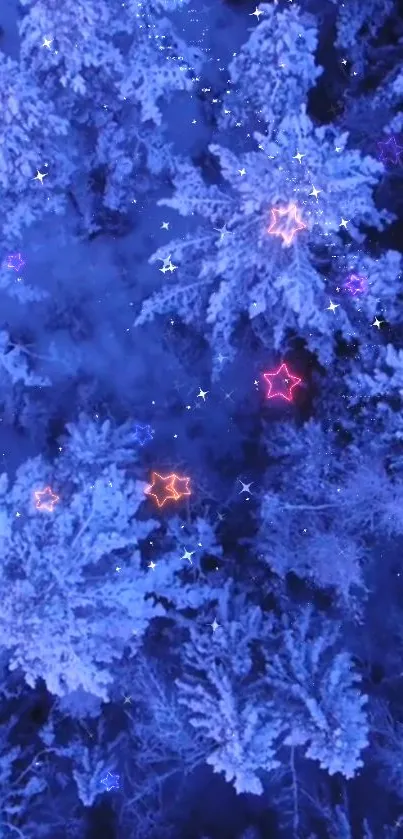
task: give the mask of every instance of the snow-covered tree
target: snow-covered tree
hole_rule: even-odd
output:
[[[187,324],[204,324],[213,352],[229,357],[234,354],[233,335],[245,315],[267,345],[276,350],[284,346],[289,335],[297,333],[322,362],[327,363],[333,356],[336,330],[348,341],[357,329],[357,312],[349,305],[338,309],[337,322],[329,320],[329,291],[340,283],[340,274],[334,266],[345,253],[341,232],[345,227],[353,243],[360,245],[364,238],[363,229],[370,226],[381,230],[392,216],[374,205],[373,191],[383,171],[383,164],[348,147],[348,135],[330,126],[315,126],[306,111],[306,92],[315,75],[313,62],[306,84],[293,85],[293,107],[289,102],[289,75],[295,53],[296,67],[300,59],[300,39],[305,31],[304,18],[295,10],[280,12],[271,8],[267,29],[253,33],[235,61],[234,72],[237,79],[242,74],[242,91],[250,86],[253,107],[257,107],[253,91],[261,100],[266,132],[255,133],[255,151],[235,152],[216,143],[209,147],[219,166],[220,175],[217,184],[208,185],[199,171],[188,162],[178,163],[174,183],[174,195],[159,202],[195,219],[194,231],[158,250],[151,259],[156,262],[170,255],[178,270],[178,281],[165,286],[144,303],[136,322],[138,326],[160,314],[176,311]],[[271,115],[264,109],[265,91],[273,88],[272,65],[276,65],[277,21],[287,43],[289,52],[284,71],[277,69],[276,94]],[[308,56],[315,49],[315,40],[310,19],[305,40]],[[273,62],[266,58],[256,77],[256,66],[264,44],[265,56],[273,50]],[[224,105],[224,117],[235,94],[230,92]],[[285,110],[276,107],[281,102]]]
[[[8,651],[10,670],[20,668],[28,684],[34,686],[39,677],[43,679],[51,693],[62,695],[80,688],[106,700],[112,679],[113,662],[120,659],[125,647],[135,650],[152,617],[164,610],[147,597],[149,571],[143,565],[139,544],[157,524],[154,520],[135,518],[144,497],[145,483],[127,477],[123,470],[109,463],[111,452],[103,449],[106,431],[102,426],[97,433],[87,428],[87,440],[98,442],[98,460],[92,463],[92,475],[88,469],[88,454],[85,447],[80,449],[80,434],[73,435],[71,449],[67,444],[52,465],[39,457],[19,467],[14,483],[4,473],[1,479],[2,506],[1,539],[3,560],[1,572],[2,604],[0,622],[1,646]],[[66,462],[75,464],[74,472],[66,468]],[[116,440],[121,447],[121,436],[117,431]]]
[[[264,790],[258,774],[276,768],[279,764],[276,758],[276,743],[282,730],[282,725],[272,703],[263,701],[259,687],[259,680],[253,672],[252,644],[270,632],[270,624],[264,617],[258,607],[249,607],[243,598],[238,597],[233,603],[229,602],[229,587],[223,593],[217,616],[218,629],[196,625],[190,627],[190,639],[183,647],[183,675],[177,682],[179,693],[179,702],[185,706],[191,724],[204,739],[210,750],[206,760],[215,772],[223,773],[227,781],[231,781],[238,793],[248,792],[260,795]]]
[[[266,659],[267,678],[274,691],[276,699],[275,706],[283,721],[286,732],[283,740],[286,745],[304,747],[306,757],[317,761],[330,775],[340,773],[347,778],[352,778],[363,765],[362,752],[368,744],[369,722],[364,708],[368,699],[357,688],[360,678],[353,668],[352,658],[347,652],[337,650],[338,627],[331,622],[318,620],[309,608],[297,615],[294,623],[285,617],[279,638],[280,650]]]
[[[132,189],[141,189],[140,168],[145,177],[144,165],[148,161],[154,172],[162,171],[170,162],[169,146],[164,142],[160,106],[177,90],[191,90],[201,55],[199,50],[187,46],[176,33],[172,23],[164,14],[185,6],[180,2],[127,2],[115,8],[107,3],[80,2],[61,5],[51,0],[23,0],[25,13],[20,25],[23,65],[29,68],[54,100],[59,111],[69,116],[72,130],[72,144],[80,158],[80,172],[74,183],[73,195],[88,232],[97,230],[98,226],[92,215],[98,204],[88,202],[88,192],[92,188],[103,206],[112,211],[127,212],[132,201]]]
[[[60,214],[64,211],[67,188],[70,182],[74,168],[73,158],[65,152],[65,139],[68,132],[68,121],[65,115],[57,113],[53,102],[44,98],[43,91],[31,72],[0,52],[0,68],[2,119],[0,133],[0,198],[2,210],[1,234],[3,247],[16,250],[21,242],[24,231],[28,226],[48,212]],[[38,171],[43,178],[38,178]],[[4,277],[1,284],[4,288]]]

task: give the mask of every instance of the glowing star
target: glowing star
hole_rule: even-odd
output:
[[[158,473],[152,472],[152,484],[146,488],[145,493],[154,497],[160,509],[168,500],[180,500],[181,497],[192,494],[189,487],[190,478],[183,478],[175,474],[163,476]]]
[[[37,175],[32,179],[34,180],[38,180],[43,186],[43,180],[47,175],[47,173],[42,173],[37,170]]]
[[[173,475],[174,479],[172,485],[174,490],[177,494],[179,498],[186,496],[191,496],[191,491],[189,485],[190,478]]]
[[[264,376],[269,386],[269,390],[267,394],[267,398],[280,397],[288,401],[292,401],[292,389],[301,383],[301,379],[289,373],[286,364],[282,363],[278,370],[272,373],[265,373]]]
[[[192,558],[191,558],[195,551],[191,551],[191,552],[184,548],[184,555],[180,558],[189,561],[190,564],[193,564]]]
[[[327,308],[327,310],[331,310],[334,314],[337,307],[338,308],[340,304],[337,304],[333,303],[330,299],[330,304]]]
[[[53,39],[47,39],[45,38],[43,43],[42,46],[42,47],[46,47],[50,49],[50,46],[53,41]]]
[[[140,446],[144,446],[146,442],[151,441],[154,435],[154,429],[149,425],[144,425],[136,424],[134,431],[135,440]]]
[[[7,268],[13,269],[17,272],[26,264],[22,258],[21,253],[15,253],[7,255]]]
[[[120,783],[120,776],[112,773],[108,771],[105,777],[101,779],[101,783],[105,788],[108,792],[114,789],[119,789]]]
[[[306,228],[306,226],[298,214],[298,210],[295,204],[291,203],[286,207],[277,209],[273,208],[271,209],[272,219],[270,226],[268,229],[268,233],[272,235],[277,235],[282,237],[285,244],[288,246],[290,245],[296,232]],[[285,224],[279,224],[279,220],[286,219]]]
[[[45,489],[40,491],[35,491],[34,495],[36,502],[36,508],[39,510],[46,510],[49,512],[53,512],[54,506],[59,500],[59,496],[55,495],[52,491],[50,487],[45,487]]]
[[[258,21],[259,17],[259,16],[263,14],[263,11],[259,10],[258,7],[256,7],[254,12],[249,15],[250,16],[255,16],[257,19]]]
[[[357,275],[352,273],[344,284],[343,288],[348,291],[354,296],[357,294],[364,293],[367,287],[367,282],[366,278]]]
[[[385,163],[400,164],[401,160],[400,158],[403,152],[403,147],[397,144],[395,136],[391,135],[388,139],[378,142],[377,147],[378,145],[380,159]]]
[[[380,328],[380,326],[385,322],[378,320],[378,319],[375,315],[375,319],[373,324],[371,325],[377,327],[379,330]]]

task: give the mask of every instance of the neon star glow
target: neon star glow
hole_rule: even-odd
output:
[[[306,229],[306,226],[303,222],[296,205],[291,202],[288,206],[280,208],[271,208],[272,220],[267,232],[271,235],[281,236],[286,246],[291,244],[295,235],[299,230]]]
[[[364,293],[367,288],[367,278],[351,273],[342,287],[352,295],[354,296],[357,294]]]
[[[36,503],[36,508],[39,510],[46,510],[49,512],[54,512],[54,505],[59,502],[59,496],[54,494],[49,486],[47,486],[42,490],[34,491],[34,495]]]
[[[390,135],[387,139],[378,142],[379,156],[382,162],[386,164],[389,163],[397,165],[402,163],[401,156],[403,153],[403,146],[399,146],[394,135]]]
[[[154,431],[150,425],[143,425],[137,424],[134,429],[135,439],[136,441],[141,447],[144,446],[147,441],[151,441],[154,435]]]
[[[101,783],[105,788],[108,792],[114,789],[119,789],[120,783],[120,776],[112,773],[108,771],[106,776],[102,780],[101,778]]]
[[[153,471],[151,477],[152,480],[151,485],[146,488],[145,493],[154,497],[158,506],[160,508],[169,500],[179,501],[182,497],[192,495],[189,486],[190,478],[179,476],[173,473],[166,476],[161,475]]]
[[[22,257],[21,253],[14,253],[7,256],[7,268],[13,269],[17,272],[26,264]]]
[[[295,376],[289,372],[285,363],[282,363],[276,372],[269,373],[265,373],[264,377],[268,384],[269,388],[267,395],[267,398],[279,397],[292,402],[292,390],[302,382],[301,378]]]

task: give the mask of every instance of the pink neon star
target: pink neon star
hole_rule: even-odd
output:
[[[21,253],[16,253],[7,255],[7,267],[13,269],[18,272],[25,264],[24,260],[22,258]]]
[[[350,292],[354,296],[357,294],[362,293],[366,290],[367,284],[366,278],[357,275],[352,273],[344,284],[343,288]]]
[[[289,246],[292,241],[294,236],[298,230],[306,229],[306,227],[298,213],[298,209],[296,205],[291,202],[287,207],[277,208],[271,208],[272,220],[270,226],[268,229],[268,233],[272,235],[277,235],[282,237],[285,244]],[[285,219],[285,223],[279,224],[279,220]]]
[[[292,402],[292,389],[302,382],[300,378],[290,374],[285,363],[282,363],[277,371],[270,373],[265,373],[264,377],[268,383],[269,387],[267,398],[280,397]]]
[[[54,505],[58,503],[60,497],[53,493],[49,486],[44,488],[44,490],[34,492],[34,496],[36,501],[36,508],[39,510],[46,510],[49,512],[53,512]]]

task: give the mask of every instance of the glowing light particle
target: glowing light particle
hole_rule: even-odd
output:
[[[279,397],[292,402],[292,392],[295,387],[301,383],[301,379],[291,374],[288,369],[285,363],[282,363],[278,369],[278,370],[272,373],[265,373],[264,377],[269,386],[267,398]]]
[[[146,488],[145,493],[154,497],[158,506],[160,508],[169,500],[177,501],[186,496],[190,496],[191,492],[189,486],[190,478],[179,476],[173,473],[166,476],[160,475],[159,473],[153,472],[151,477],[153,482]]]
[[[271,208],[272,220],[267,232],[271,235],[281,236],[286,246],[291,244],[295,235],[299,230],[306,229],[306,226],[303,222],[296,205],[291,202],[288,206],[280,208]]]
[[[34,491],[34,495],[36,503],[36,508],[39,510],[45,510],[49,512],[54,512],[54,505],[59,502],[59,496],[54,494],[49,486],[47,486],[42,490]]]

